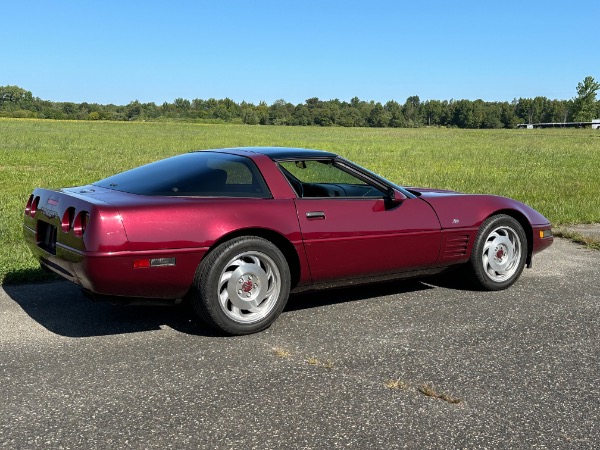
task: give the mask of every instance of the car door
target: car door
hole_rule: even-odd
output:
[[[391,204],[381,188],[342,170],[331,162],[304,161],[291,163],[279,163],[301,183],[299,198],[295,200],[298,218],[313,282],[387,274],[419,269],[434,263],[438,256],[440,244],[440,226],[436,215],[430,205],[418,198],[408,198],[398,203]]]

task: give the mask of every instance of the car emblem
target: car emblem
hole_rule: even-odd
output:
[[[459,223],[460,221],[460,220],[456,218],[454,219],[453,219],[452,223],[455,224]]]

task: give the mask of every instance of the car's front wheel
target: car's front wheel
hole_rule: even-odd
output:
[[[517,220],[507,215],[500,214],[491,217],[484,221],[479,230],[474,246],[470,263],[475,280],[479,287],[488,290],[500,290],[508,288],[520,277],[526,262],[527,246],[527,239],[522,226]]]
[[[262,238],[253,236],[243,236],[223,243],[208,254],[201,262],[196,273],[191,300],[192,305],[197,314],[210,325],[228,334],[240,335],[258,332],[270,326],[280,314],[288,299],[290,288],[290,271],[286,258],[274,244]]]

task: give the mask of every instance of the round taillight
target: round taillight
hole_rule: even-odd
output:
[[[61,228],[63,232],[69,232],[73,227],[75,216],[75,210],[73,207],[69,207],[65,212],[63,215],[61,222]]]
[[[28,199],[25,210],[25,215],[30,215],[30,213],[34,198],[33,194],[31,194]]]
[[[39,204],[40,198],[39,196],[36,196],[33,200],[30,207],[29,213],[31,217],[34,217],[37,210]]]
[[[73,231],[76,237],[81,237],[85,233],[89,219],[89,213],[86,211],[80,211],[76,216],[73,225]]]

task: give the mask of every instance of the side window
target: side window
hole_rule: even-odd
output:
[[[306,161],[289,161],[279,162],[282,171],[300,198],[347,197],[384,197],[384,192],[338,167],[332,160],[308,160]]]

